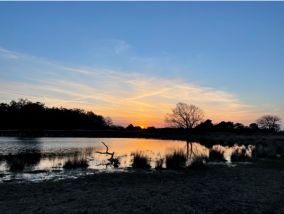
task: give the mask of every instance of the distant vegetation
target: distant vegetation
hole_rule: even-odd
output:
[[[275,115],[265,115],[258,119],[257,119],[255,123],[251,123],[248,127],[240,123],[234,123],[230,121],[223,121],[217,124],[212,124],[212,120],[208,119],[203,121],[204,114],[202,110],[198,107],[194,105],[189,105],[185,103],[178,103],[175,108],[173,108],[171,113],[166,116],[165,121],[172,127],[177,128],[181,128],[189,130],[210,131],[220,131],[224,132],[237,130],[238,131],[259,131],[259,130],[272,132],[276,132],[280,131],[280,126],[281,118]]]
[[[3,103],[0,104],[0,119],[1,117],[0,129],[33,129],[37,130],[42,129],[59,130],[82,129],[107,129],[110,125],[110,119],[96,114],[90,111],[89,112],[79,109],[73,109],[50,107],[52,108],[46,106],[42,103],[38,102],[33,102],[23,99],[18,100],[20,101],[11,101],[9,104]]]
[[[214,124],[211,119],[204,120],[204,113],[200,108],[194,105],[190,105],[183,103],[178,103],[171,113],[167,114],[165,120],[169,127],[163,128],[156,128],[152,126],[145,129],[131,124],[126,127],[112,124],[111,118],[98,115],[93,112],[80,109],[69,109],[61,107],[48,107],[44,104],[40,102],[32,102],[25,99],[21,99],[18,101],[12,101],[9,103],[0,103],[0,116],[1,120],[0,125],[0,130],[80,130],[105,130],[109,129],[118,131],[120,135],[125,137],[124,133],[128,134],[129,136],[134,137],[133,133],[145,134],[144,137],[156,135],[162,135],[160,136],[180,134],[182,132],[186,133],[203,132],[225,132],[248,133],[260,132],[269,133],[275,133],[280,131],[280,126],[281,118],[275,115],[264,115],[252,123],[247,126],[241,123],[235,123],[231,121],[224,121]],[[109,132],[106,134],[110,135],[113,134]]]

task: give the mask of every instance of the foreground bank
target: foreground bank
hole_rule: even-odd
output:
[[[12,183],[4,183],[0,184],[0,207],[1,213],[98,213],[284,213],[284,165],[283,161],[269,160],[271,161],[259,161],[253,164],[245,165],[241,165],[236,167],[216,166],[210,166],[206,169],[200,170],[149,172],[134,172],[114,174],[99,174],[72,180],[72,179],[53,182],[29,183],[20,184]]]

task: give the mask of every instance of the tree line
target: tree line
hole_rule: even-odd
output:
[[[105,129],[109,128],[111,124],[111,120],[100,115],[98,115],[90,111],[87,112],[81,109],[72,109],[52,107],[51,108],[40,102],[32,102],[23,98],[18,101],[14,101],[14,100],[9,103],[0,103],[0,129],[4,130],[11,129],[23,129],[36,130],[40,129],[59,130],[84,129],[94,130],[95,129]]]
[[[212,123],[212,120],[208,119],[204,121],[204,114],[202,110],[198,107],[194,105],[190,105],[185,103],[178,103],[175,108],[172,109],[172,112],[167,115],[165,120],[171,127],[187,129],[191,129],[205,131],[234,131],[232,130],[246,131],[250,130],[257,131],[261,131],[276,132],[280,131],[280,126],[281,118],[275,115],[264,115],[256,120],[255,122],[250,124],[251,125],[246,126],[240,123],[234,123],[230,121],[223,121],[219,123],[215,124]]]
[[[0,103],[0,130],[16,129],[23,130],[73,130],[77,129],[90,130],[102,130],[106,129],[138,131],[143,129],[139,126],[135,126],[131,124],[125,128],[121,126],[113,125],[111,118],[98,115],[91,111],[85,111],[81,109],[69,109],[61,107],[48,107],[44,104],[40,102],[34,102],[24,99],[20,99],[17,101],[12,100],[10,103]],[[280,124],[281,120],[278,116],[272,115],[265,115],[261,117],[254,122],[247,126],[240,123],[236,123],[229,121],[225,121],[215,124],[210,119],[204,120],[204,112],[197,106],[184,103],[178,103],[175,108],[172,109],[171,113],[166,115],[165,122],[169,125],[166,129],[171,128],[202,131],[220,131],[224,132],[231,131],[238,131],[242,132],[249,131],[261,131],[276,132],[280,131]],[[149,127],[145,130],[155,130],[155,127]]]

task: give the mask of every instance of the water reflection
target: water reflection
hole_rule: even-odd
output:
[[[230,147],[228,146],[215,145],[209,148],[196,142],[186,141],[143,139],[119,138],[0,138],[0,174],[6,174],[18,172],[34,172],[36,171],[52,173],[57,172],[67,173],[68,168],[63,166],[71,163],[72,168],[88,167],[88,170],[100,170],[104,169],[111,170],[115,168],[125,169],[133,165],[134,154],[140,153],[149,158],[149,164],[151,168],[166,168],[166,156],[176,151],[180,151],[185,154],[186,160],[185,165],[190,165],[193,161],[200,157],[204,157],[210,160],[210,155],[213,151],[219,153],[225,161],[230,162],[232,155],[234,161],[247,160],[251,157],[254,150],[254,146],[241,146],[235,145]]]
[[[28,169],[32,170],[34,166],[35,166],[39,163],[41,158],[41,154],[39,150],[31,150],[29,151],[21,152],[14,154],[9,154],[4,156],[4,160],[6,161],[7,168],[12,172],[17,172],[22,171],[26,168],[30,168]]]
[[[28,138],[20,137],[12,138],[1,137],[0,142],[0,154],[3,155],[12,154],[23,153],[31,151],[41,151],[41,146],[42,142],[41,142],[40,138]]]

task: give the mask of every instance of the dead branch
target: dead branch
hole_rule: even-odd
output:
[[[113,167],[118,168],[118,167],[120,163],[117,157],[116,159],[114,156],[115,153],[113,151],[112,153],[108,151],[109,149],[109,148],[104,142],[100,142],[106,147],[106,151],[104,152],[96,151],[96,153],[101,154],[108,155],[112,156],[108,159],[109,163],[105,164],[101,164],[103,165],[106,165],[106,168],[108,165],[112,165]]]

